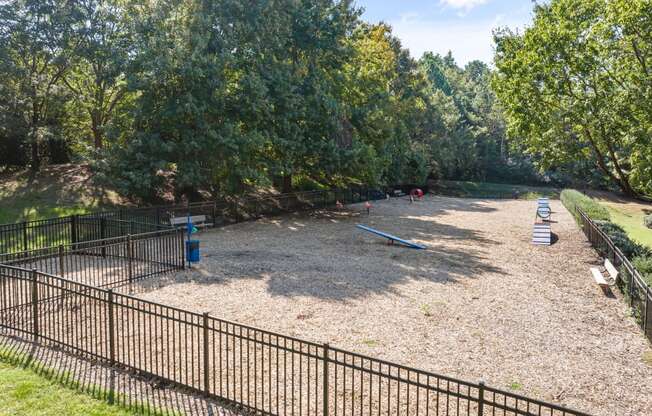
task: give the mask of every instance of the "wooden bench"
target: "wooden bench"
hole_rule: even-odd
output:
[[[609,285],[605,279],[601,271],[597,268],[591,268],[591,272],[597,284],[600,286],[604,289],[608,287]]]
[[[591,268],[592,274],[597,284],[604,288],[610,286],[605,279],[602,271],[597,268]],[[618,276],[619,272],[611,262],[609,259],[605,258],[604,262],[604,266],[611,279],[613,279],[613,283],[616,283]]]
[[[212,225],[212,224],[207,222],[207,219],[206,215],[198,215],[194,216],[190,216],[190,221],[195,227],[200,228]],[[185,228],[188,222],[188,216],[184,216],[182,217],[172,217],[170,220],[170,225],[175,226],[180,226]]]
[[[607,257],[604,261],[604,266],[607,271],[612,279],[613,279],[614,283],[616,283],[618,278],[619,272]]]

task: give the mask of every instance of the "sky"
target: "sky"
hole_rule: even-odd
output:
[[[384,22],[393,26],[393,32],[402,42],[403,46],[409,49],[413,57],[420,58],[425,51],[445,54],[450,50],[459,65],[464,65],[475,58],[491,64],[493,56],[492,28],[506,26],[513,29],[522,28],[531,22],[533,5],[532,0],[355,0],[356,5],[365,9],[363,19],[372,23]]]

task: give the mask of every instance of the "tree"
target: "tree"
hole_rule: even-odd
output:
[[[536,5],[533,26],[520,35],[504,29],[495,33],[497,74],[493,86],[506,111],[510,135],[522,140],[528,152],[539,156],[543,167],[548,168],[584,158],[594,161],[598,169],[626,194],[635,195],[646,189],[641,169],[650,149],[650,125],[649,112],[650,73],[647,65],[650,55],[650,4],[644,1],[582,0],[553,0],[550,4]]]
[[[38,170],[41,163],[41,145],[47,138],[49,133],[48,118],[51,113],[53,104],[61,94],[60,82],[70,67],[71,58],[75,52],[76,45],[71,42],[70,29],[77,15],[72,2],[56,0],[14,0],[0,5],[0,25],[3,29],[0,38],[1,71],[4,75],[3,83],[11,85],[18,98],[12,104],[13,108],[21,117],[26,130],[27,141],[31,152],[30,162],[32,169]]]
[[[77,50],[71,61],[71,67],[61,79],[72,95],[70,102],[70,117],[78,127],[76,130],[91,137],[91,143],[95,149],[103,149],[107,126],[111,123],[127,93],[126,73],[130,55],[133,51],[127,8],[121,0],[79,0],[78,5],[79,20],[72,28],[71,36],[77,45]]]

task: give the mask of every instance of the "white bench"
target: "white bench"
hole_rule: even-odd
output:
[[[604,266],[607,271],[612,279],[613,279],[614,283],[616,282],[618,278],[619,272],[607,257],[604,261]]]
[[[609,286],[602,273],[598,268],[591,268],[591,272],[595,281],[599,285],[603,288],[605,288]]]
[[[208,226],[213,224],[208,223],[206,215],[197,215],[195,216],[190,216],[190,221],[195,227],[199,228]],[[185,227],[188,222],[188,216],[184,216],[182,217],[172,217],[170,220],[170,225],[175,226],[180,226]]]
[[[605,279],[603,273],[597,268],[591,268],[592,275],[597,284],[604,288],[605,288],[609,285]],[[617,280],[619,272],[615,267],[609,260],[610,259],[605,258],[604,262],[604,266],[610,277],[613,280],[614,284]]]

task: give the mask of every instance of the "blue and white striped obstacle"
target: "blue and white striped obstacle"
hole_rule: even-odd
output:
[[[377,235],[388,239],[388,242],[392,243],[397,242],[411,248],[418,249],[426,249],[426,247],[422,245],[405,240],[387,233],[382,232],[366,226],[359,224],[355,226],[363,230]]]
[[[535,222],[533,230],[533,236],[532,243],[536,245],[551,245],[552,241],[552,234],[550,221],[551,217],[551,210],[548,198],[538,198],[537,203],[537,208]],[[536,220],[541,218],[542,222]]]

